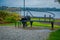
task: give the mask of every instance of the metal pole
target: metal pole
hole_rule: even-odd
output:
[[[25,16],[25,0],[24,1],[24,18]]]

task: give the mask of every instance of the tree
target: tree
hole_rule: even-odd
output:
[[[60,0],[58,0],[56,1],[60,3]]]

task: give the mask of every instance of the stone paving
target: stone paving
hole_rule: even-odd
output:
[[[52,30],[47,29],[35,30],[28,30],[16,28],[4,27],[0,27],[0,40],[46,40],[47,39],[49,34],[51,31]]]

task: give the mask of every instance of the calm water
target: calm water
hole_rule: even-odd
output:
[[[46,12],[35,12],[35,11],[30,11],[30,13],[26,11],[25,11],[25,15],[30,15],[31,16],[31,14],[34,16],[36,16],[36,17],[44,17],[45,13],[47,17],[49,17],[49,15],[53,16],[52,14]],[[60,18],[60,12],[54,12],[52,11],[52,13],[54,13],[55,14],[55,18]],[[17,11],[19,14],[24,15],[24,12],[22,11],[21,12]],[[32,13],[30,14],[30,13]]]

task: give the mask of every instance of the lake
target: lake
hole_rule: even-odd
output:
[[[25,11],[25,15],[30,15],[31,16],[32,13],[33,16],[38,17],[44,17],[45,14],[47,16],[48,18],[50,14],[53,18],[53,16],[53,15],[49,13],[45,12],[41,12],[31,11],[29,12]],[[55,14],[55,17],[54,18],[60,18],[60,12],[53,11],[49,11]],[[24,15],[24,11],[15,11],[18,13],[22,15],[23,16]],[[30,14],[30,13],[31,13],[31,14]]]

